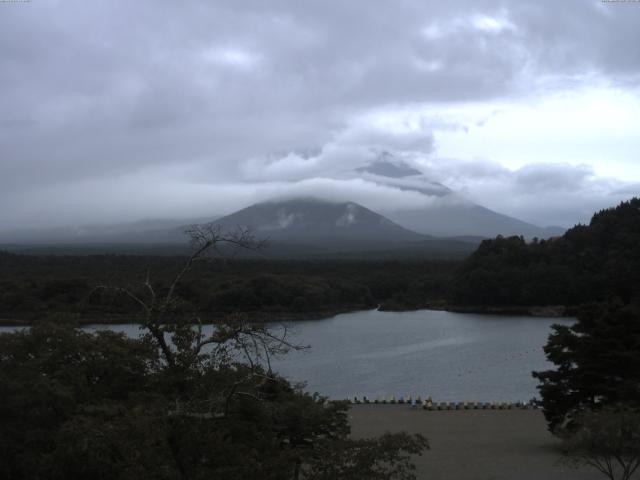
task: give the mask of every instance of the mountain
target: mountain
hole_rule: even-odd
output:
[[[354,202],[335,203],[311,198],[297,198],[283,201],[273,201],[256,204],[219,219],[215,223],[230,229],[237,227],[250,227],[257,238],[267,238],[269,245],[263,255],[274,257],[298,257],[364,259],[433,258],[452,259],[466,257],[476,248],[480,240],[437,238],[417,233],[398,225],[387,218]]]
[[[219,219],[214,223],[222,225],[226,228],[243,227],[250,227],[257,237],[267,238],[273,243],[279,243],[311,245],[334,249],[339,248],[351,249],[355,247],[368,249],[393,246],[423,240],[425,236],[401,227],[383,216],[353,202],[334,203],[310,198],[298,198],[284,201],[275,201],[256,204]]]
[[[436,203],[428,208],[399,210],[390,213],[391,218],[400,225],[418,232],[438,236],[477,236],[492,238],[498,235],[508,236],[517,235],[530,239],[535,237],[544,238],[560,235],[566,230],[560,227],[549,227],[543,228],[506,215],[501,214],[479,205],[468,201],[458,201],[454,203],[443,201]]]
[[[425,195],[425,206],[411,208],[380,210],[383,214],[396,223],[408,229],[424,234],[445,237],[474,236],[487,237],[521,235],[527,238],[546,238],[563,234],[566,229],[559,227],[541,227],[494,211],[470,201],[447,187],[430,179],[419,170],[398,159],[388,152],[384,152],[367,165],[354,170],[354,174],[368,181],[406,191],[411,191]]]
[[[530,239],[534,237],[547,238],[561,235],[566,230],[557,226],[544,228],[494,211],[470,201],[446,186],[429,178],[417,168],[387,152],[383,152],[368,164],[345,172],[346,179],[356,177],[373,183],[412,193],[418,198],[413,207],[400,208],[394,204],[376,213],[362,205],[352,202],[339,203],[312,199],[297,199],[285,201],[271,201],[250,206],[216,221],[230,227],[239,225],[252,226],[258,236],[269,237],[272,243],[271,252],[279,251],[286,255],[296,252],[310,252],[311,247],[319,252],[393,250],[404,248],[411,242],[422,242],[426,249],[435,251],[436,237],[441,237],[442,246],[445,251],[456,242],[477,245],[482,238],[517,235]],[[74,249],[79,245],[105,246],[119,244],[128,249],[133,245],[177,245],[186,243],[185,225],[210,222],[212,218],[183,220],[145,220],[133,223],[110,225],[94,225],[49,229],[0,232],[0,244],[32,244],[67,245]],[[340,197],[349,198],[351,192],[346,190]],[[416,244],[406,251],[414,251]]]
[[[368,173],[393,178],[402,178],[422,174],[422,172],[410,166],[406,162],[395,160],[391,154],[387,152],[383,152],[376,160],[366,166],[357,168],[356,171],[362,173]]]
[[[249,257],[284,258],[342,258],[346,259],[397,258],[461,258],[471,253],[479,243],[479,239],[455,239],[437,238],[417,233],[403,227],[385,217],[354,202],[332,202],[309,198],[297,198],[281,201],[271,201],[252,205],[213,222],[230,230],[240,227],[249,227],[257,239],[269,241],[267,248],[254,252],[223,248],[224,253]],[[23,233],[6,239],[0,236],[3,248],[16,252],[38,254],[100,254],[104,253],[166,255],[183,254],[187,252],[186,223],[210,223],[205,221],[180,222],[164,220],[160,221],[146,221],[110,226],[98,226]]]

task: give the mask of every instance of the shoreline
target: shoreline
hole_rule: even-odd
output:
[[[578,306],[552,305],[499,305],[495,306],[481,305],[456,305],[443,302],[433,302],[424,304],[418,308],[404,308],[400,309],[386,308],[383,303],[378,310],[385,312],[406,312],[422,310],[431,310],[455,313],[483,314],[492,315],[511,315],[535,317],[559,318],[574,317]]]
[[[343,309],[333,309],[320,311],[300,312],[279,312],[269,313],[253,311],[245,312],[226,312],[215,315],[211,315],[202,321],[202,325],[212,325],[220,322],[229,315],[240,314],[247,315],[249,321],[257,323],[270,323],[321,320],[342,314],[374,310],[376,309],[375,308],[347,307]],[[82,317],[77,313],[57,312],[56,313],[44,314],[36,318],[32,315],[24,316],[27,318],[0,318],[0,327],[27,327],[41,319],[49,317],[54,320],[58,317],[71,321],[76,321],[79,326],[100,325],[118,325],[139,324],[141,316],[129,314],[115,315],[89,315]]]
[[[320,311],[300,312],[261,312],[257,311],[241,312],[226,312],[210,316],[201,323],[205,325],[210,325],[218,323],[228,315],[239,314],[246,314],[251,322],[264,323],[292,322],[321,320],[342,314],[353,313],[361,311],[376,311],[392,313],[414,312],[422,310],[442,311],[454,313],[488,315],[506,315],[554,318],[565,318],[574,316],[577,307],[568,307],[561,305],[539,306],[459,306],[437,303],[433,303],[419,308],[398,310],[394,309],[385,309],[383,304],[375,308],[363,308],[363,306],[352,306],[339,309],[332,309]],[[0,318],[0,327],[26,327],[43,318],[49,316],[53,318],[58,317],[76,320],[79,326],[98,325],[122,325],[139,323],[139,316],[126,314],[118,315],[104,315],[88,316],[80,318],[79,313],[58,312],[45,314],[35,319],[32,315],[25,315],[25,318]]]
[[[575,315],[576,307],[572,306],[570,307],[562,305],[549,305],[543,306],[537,305],[519,306],[515,305],[495,306],[465,306],[447,305],[439,307],[434,305],[429,309],[438,310],[442,310],[454,313],[469,313],[482,314],[505,315],[518,315],[534,317],[561,318],[571,317]]]

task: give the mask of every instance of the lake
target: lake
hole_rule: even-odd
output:
[[[537,394],[536,382],[530,371],[550,368],[551,364],[546,361],[543,350],[553,323],[572,324],[574,319],[543,318],[465,314],[428,310],[409,312],[381,312],[373,310],[344,314],[320,321],[305,321],[287,324],[296,339],[312,346],[308,351],[294,352],[274,364],[274,368],[293,381],[306,379],[309,391],[316,391],[334,398],[341,398],[365,395],[372,400],[381,395],[422,395],[430,395],[436,401],[509,401],[528,400]]]
[[[309,349],[291,353],[272,362],[274,369],[292,381],[307,381],[307,389],[338,399],[365,395],[371,399],[381,396],[431,395],[435,401],[526,401],[537,395],[536,380],[531,377],[531,371],[551,368],[542,351],[553,323],[572,324],[574,319],[456,313],[428,310],[408,312],[383,312],[372,310],[342,314],[322,320],[286,322],[289,338],[297,343],[310,345]],[[115,326],[94,326],[89,329],[107,328],[125,332],[132,336],[139,335],[138,325],[119,325]]]

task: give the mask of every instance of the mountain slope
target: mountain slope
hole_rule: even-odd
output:
[[[251,228],[257,237],[268,237],[270,241],[280,243],[313,245],[334,249],[342,247],[351,249],[355,247],[372,248],[388,247],[397,244],[425,240],[424,236],[404,228],[384,217],[362,206],[352,202],[334,203],[306,198],[260,203],[251,206],[215,221],[228,229],[239,226]]]
[[[458,202],[449,204],[442,202],[426,208],[417,210],[400,210],[389,214],[400,225],[418,232],[438,236],[464,236],[469,235],[487,237],[521,235],[527,238],[546,238],[562,234],[564,229],[557,227],[542,228],[515,218],[495,212],[485,207],[469,202]]]
[[[264,203],[251,206],[219,220],[227,226],[251,225],[259,236],[267,236],[275,243],[297,244],[334,250],[345,248],[355,251],[359,248],[376,249],[387,249],[404,242],[424,240],[428,236],[446,237],[449,242],[457,237],[487,237],[521,235],[528,239],[535,237],[544,238],[561,235],[566,229],[558,227],[543,228],[497,212],[469,201],[443,184],[433,181],[418,169],[384,151],[369,164],[344,172],[344,179],[360,178],[372,183],[411,193],[414,197],[413,207],[402,207],[395,203],[381,209],[376,213],[359,204],[351,202],[335,203],[317,200],[303,199]],[[206,223],[212,219],[175,220],[170,219],[111,225],[94,225],[36,230],[0,231],[0,244],[138,244],[174,244],[185,243],[184,224]],[[358,192],[342,192],[342,198],[350,199],[352,193],[357,197]]]
[[[388,152],[384,152],[367,166],[357,168],[353,173],[364,179],[375,183],[425,195],[428,199],[423,207],[398,209],[395,205],[393,209],[380,211],[393,221],[406,228],[424,234],[446,237],[463,236],[481,236],[486,237],[521,235],[527,238],[546,238],[561,234],[566,230],[557,226],[544,228],[494,211],[469,201],[447,187],[430,179],[417,169],[396,158]]]
[[[439,238],[422,235],[402,227],[381,215],[353,202],[336,203],[308,198],[286,200],[255,204],[213,222],[228,229],[239,227],[250,227],[258,240],[268,240],[268,248],[255,252],[223,248],[224,253],[243,257],[276,258],[339,258],[352,259],[377,258],[461,258],[471,253],[479,241]],[[187,252],[186,223],[209,223],[201,220],[192,222],[160,221],[146,221],[129,224],[48,230],[27,232],[6,239],[0,236],[1,247],[14,252],[41,254],[81,254],[124,253],[159,255],[182,254]]]

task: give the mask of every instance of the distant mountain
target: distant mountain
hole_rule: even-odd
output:
[[[362,205],[352,202],[339,203],[310,199],[297,199],[285,201],[271,201],[250,206],[216,221],[227,226],[247,225],[253,227],[257,235],[270,238],[272,245],[270,251],[285,254],[335,251],[397,251],[400,247],[407,252],[415,250],[416,245],[406,248],[410,242],[422,242],[424,247],[418,250],[442,251],[434,246],[438,236],[445,251],[457,241],[461,251],[486,237],[521,235],[528,239],[535,237],[546,238],[562,235],[566,229],[559,227],[541,227],[494,211],[470,201],[446,186],[429,178],[416,167],[384,151],[370,163],[343,173],[348,178],[358,177],[370,182],[421,195],[425,202],[417,201],[414,207],[399,208],[394,204],[376,213]],[[73,249],[77,245],[105,246],[119,244],[128,248],[135,244],[170,245],[186,244],[187,238],[184,233],[187,224],[209,223],[214,218],[187,219],[145,220],[133,223],[110,225],[90,225],[49,229],[0,232],[0,244],[23,245],[27,244],[66,245]]]
[[[438,236],[476,236],[492,238],[498,235],[508,236],[521,235],[529,239],[536,237],[541,238],[547,238],[563,234],[567,230],[560,227],[551,227],[543,228],[491,210],[468,201],[462,202],[453,203],[439,202],[428,208],[409,210],[400,210],[390,213],[391,218],[402,226],[413,229],[418,232]]]
[[[355,169],[354,172],[357,176],[376,183],[394,187],[403,190],[415,191],[433,197],[445,197],[454,193],[453,191],[441,183],[430,180],[419,170],[398,159],[388,152],[382,152],[379,156],[367,165]]]
[[[250,227],[257,238],[267,238],[270,246],[262,253],[266,256],[277,257],[301,257],[354,259],[429,258],[464,258],[476,248],[481,240],[437,238],[417,233],[402,227],[385,217],[354,202],[335,203],[311,198],[298,198],[284,201],[273,201],[256,204],[219,219],[215,223],[230,229],[237,227]]]
[[[256,238],[268,240],[268,247],[258,252],[236,250],[223,252],[244,257],[291,258],[335,258],[354,259],[377,258],[461,258],[471,253],[479,243],[479,239],[456,239],[436,238],[417,233],[398,225],[387,218],[354,202],[335,203],[311,198],[298,198],[288,200],[257,203],[213,222],[230,230],[239,227],[250,227]],[[114,226],[71,228],[18,234],[8,239],[0,236],[0,244],[9,251],[38,254],[80,254],[121,253],[160,255],[185,254],[187,250],[186,224],[210,222],[145,221]]]
[[[423,207],[399,209],[395,206],[387,211],[381,209],[381,213],[405,228],[424,234],[443,237],[476,236],[487,237],[521,235],[527,238],[539,237],[544,238],[560,235],[567,229],[559,227],[541,227],[494,211],[472,202],[445,186],[430,179],[417,169],[398,159],[388,152],[384,152],[368,165],[356,169],[354,173],[358,176],[375,183],[425,195],[428,199]]]
[[[368,249],[386,247],[424,240],[425,236],[401,227],[383,216],[353,202],[335,203],[308,198],[268,202],[256,204],[219,219],[215,223],[231,228],[239,226],[251,228],[257,237],[265,237],[275,243],[297,244],[321,247],[325,249],[348,249],[359,248]]]
[[[355,169],[357,172],[366,173],[392,178],[403,178],[416,175],[422,175],[421,171],[414,168],[402,161],[395,160],[389,152],[384,152],[374,161],[366,166]]]

